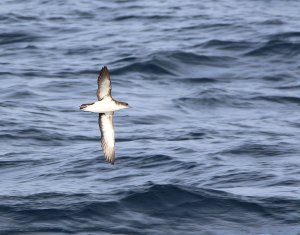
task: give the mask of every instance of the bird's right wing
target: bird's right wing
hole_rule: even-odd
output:
[[[113,121],[113,112],[109,112],[111,113],[107,113],[99,114],[99,125],[101,133],[101,143],[105,158],[109,163],[114,164],[115,160],[115,139]]]
[[[101,70],[99,75],[98,78],[98,83],[97,96],[98,100],[100,100],[104,98],[106,96],[111,96],[111,82],[109,72],[106,66],[104,66]]]

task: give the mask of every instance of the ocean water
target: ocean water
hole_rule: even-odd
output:
[[[162,0],[158,1],[92,1],[2,0],[0,8],[0,234],[34,234],[38,235],[63,234],[129,234],[282,235],[300,235],[300,46],[300,1],[193,0],[181,1]],[[133,108],[115,112],[116,150],[117,163],[113,166],[105,162],[101,148],[97,114],[80,112],[79,105],[96,100],[97,77],[102,65],[107,65],[111,73],[113,98],[130,104]]]

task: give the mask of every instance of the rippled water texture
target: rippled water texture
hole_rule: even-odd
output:
[[[0,9],[0,208],[0,234],[203,234],[207,235],[280,234],[296,235],[300,233],[300,136],[300,65],[300,1],[249,1],[243,0],[189,1],[73,1],[3,0]],[[80,112],[79,104],[96,101],[96,81],[100,68],[105,64],[110,68],[115,99],[129,103],[134,108],[116,112],[115,117],[117,165],[113,166],[106,163],[101,150],[97,114]]]

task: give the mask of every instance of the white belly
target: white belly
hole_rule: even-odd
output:
[[[103,100],[95,102],[94,104],[90,105],[83,109],[85,111],[91,112],[102,113],[113,112],[121,109],[123,108],[118,105],[112,100],[108,99],[103,99]]]

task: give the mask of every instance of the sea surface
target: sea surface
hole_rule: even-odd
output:
[[[92,235],[96,234],[221,235],[298,235],[300,231],[300,1],[197,0],[177,1],[166,0],[112,1],[80,0],[76,1],[20,0],[2,0],[0,6],[0,235],[24,234],[45,235],[59,234]],[[101,148],[97,114],[79,111],[79,105],[96,101],[97,78],[102,65],[107,65],[111,73],[113,97],[117,100],[128,102],[132,108],[116,112],[114,118],[116,137],[116,163],[113,167],[105,161]]]

